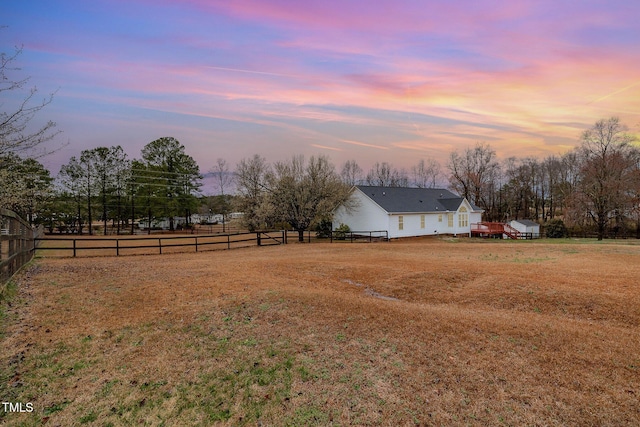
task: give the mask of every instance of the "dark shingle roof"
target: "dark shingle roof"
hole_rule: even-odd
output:
[[[456,211],[464,199],[445,189],[436,189],[393,187],[363,186],[356,187],[386,211],[390,213],[406,213],[437,212]],[[472,205],[473,210],[482,210],[473,205]]]

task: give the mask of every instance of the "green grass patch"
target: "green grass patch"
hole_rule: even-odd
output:
[[[63,410],[70,402],[69,402],[65,400],[64,401],[57,403],[52,404],[44,408],[43,414],[46,416],[49,416],[55,413]]]

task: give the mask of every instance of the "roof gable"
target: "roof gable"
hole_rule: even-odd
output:
[[[389,213],[450,212],[457,211],[464,199],[445,189],[421,188],[391,187],[367,186],[357,186],[356,188],[382,208]],[[473,210],[481,210],[472,205],[471,206]]]

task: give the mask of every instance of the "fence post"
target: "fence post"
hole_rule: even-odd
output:
[[[309,229],[308,234],[308,243],[311,243],[311,232]]]
[[[286,244],[285,231],[286,230],[283,230],[281,231],[282,235],[282,244]]]
[[[353,243],[353,232],[350,232],[350,242]]]
[[[227,242],[228,250],[230,250],[230,234],[227,234]]]
[[[116,255],[119,256],[119,240],[117,237],[116,242]]]
[[[257,246],[261,246],[261,233],[258,231],[256,234],[257,242]]]
[[[159,245],[159,254],[162,254],[162,239],[160,238],[158,239]]]
[[[195,251],[198,252],[198,238],[196,234],[195,241]]]
[[[73,242],[73,257],[76,257],[76,240],[74,237]]]

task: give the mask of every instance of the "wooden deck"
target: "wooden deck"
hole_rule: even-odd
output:
[[[533,239],[533,233],[523,233],[512,227],[509,224],[494,222],[471,223],[471,236],[474,237],[499,238],[503,238],[506,236],[511,239],[517,240],[524,239]]]

